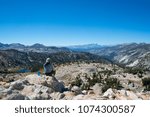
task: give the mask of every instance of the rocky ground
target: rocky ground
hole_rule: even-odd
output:
[[[123,69],[117,66],[109,64],[91,63],[90,64],[84,63],[76,63],[74,64],[70,64],[62,65],[56,68],[56,73],[55,77],[49,77],[41,74],[40,76],[36,74],[38,73],[18,74],[1,74],[0,77],[0,99],[7,100],[149,100],[150,98],[150,91],[146,91],[144,85],[143,87],[142,78],[147,77],[149,77],[145,74],[140,78],[139,79],[139,75],[135,74],[125,73]]]

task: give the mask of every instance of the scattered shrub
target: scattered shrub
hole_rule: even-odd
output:
[[[107,91],[107,89],[111,88],[115,89],[119,89],[122,88],[120,83],[118,79],[116,78],[112,78],[110,77],[106,78],[102,78],[101,72],[98,72],[94,73],[90,76],[87,75],[89,74],[84,74],[84,76],[87,81],[87,83],[84,83],[80,77],[80,75],[77,76],[75,80],[76,81],[74,81],[70,84],[73,86],[75,85],[79,87],[83,90],[89,90],[90,88],[91,87],[95,85],[96,83],[100,83],[103,88],[102,89],[103,92]],[[107,71],[108,74],[110,71]],[[104,74],[106,74],[105,71]]]
[[[116,78],[108,78],[104,79],[104,81],[102,91],[103,92],[108,91],[106,90],[110,88],[117,89],[123,88],[122,87],[118,79]]]
[[[126,73],[129,73],[134,75],[138,75],[139,78],[142,78],[144,73],[145,73],[145,70],[141,68],[127,68],[123,71]]]
[[[142,83],[145,88],[144,90],[149,91],[150,91],[150,77],[146,78],[144,78],[142,79]]]
[[[74,80],[71,84],[73,87],[74,85],[80,87],[81,86],[83,82],[80,77],[80,75],[79,75],[75,78],[75,82]]]
[[[142,73],[145,71],[141,68],[125,68],[124,72],[126,73],[130,73],[135,75],[139,73],[143,74]]]

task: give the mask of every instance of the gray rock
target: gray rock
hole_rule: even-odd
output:
[[[50,96],[53,98],[51,99],[58,100],[63,99],[65,96],[65,94],[57,92],[53,92],[55,93],[51,93]]]
[[[6,93],[4,92],[5,88],[1,86],[0,87],[0,99],[2,99],[5,95],[6,97]]]
[[[123,90],[118,90],[118,93],[126,97],[127,95],[127,91],[122,89]]]
[[[51,99],[51,96],[47,93],[42,93],[41,96],[41,100],[46,100]]]
[[[81,89],[77,86],[73,86],[71,90],[71,91],[75,93],[75,95],[82,94],[82,93]]]
[[[50,78],[41,84],[43,85],[51,88],[56,92],[60,92],[61,93],[65,91],[65,88],[63,83],[59,82],[58,81],[57,79],[53,77],[48,77]]]
[[[5,88],[9,88],[10,87],[10,83],[6,83],[4,86]]]
[[[22,83],[25,85],[30,85],[28,81],[29,80],[24,79],[23,81],[22,79]]]
[[[30,100],[47,100],[52,98],[46,93],[40,94],[39,94],[34,93],[33,95],[28,96]]]
[[[27,86],[24,87],[24,88],[20,93],[24,95],[29,97],[29,99],[34,100],[41,100],[50,99],[52,98],[48,95],[54,91],[50,88],[45,86],[44,86],[36,84],[35,85]]]
[[[87,95],[88,91],[87,90],[83,90],[82,93],[82,94]]]
[[[5,82],[9,83],[13,81],[14,81],[14,77],[10,75],[6,75],[4,79],[3,77],[3,82]]]
[[[97,95],[101,95],[102,93],[102,85],[101,87],[99,83],[96,83],[92,88],[94,93]]]
[[[51,88],[45,86],[39,85],[35,85],[35,89],[34,92],[39,94],[46,93],[51,93],[55,91]]]
[[[24,100],[29,99],[27,97],[23,95],[18,93],[19,94],[13,94],[7,97],[6,99],[9,100]]]
[[[8,88],[10,89],[7,89],[3,90],[3,93],[7,93],[5,94],[9,95],[13,93],[12,89]]]
[[[29,86],[25,86],[24,88],[20,93],[23,95],[29,96],[34,94],[35,86],[31,86],[33,85]]]
[[[28,98],[31,100],[41,100],[42,98],[40,94],[37,94],[33,93],[32,95],[28,95]]]
[[[115,97],[115,94],[111,88],[109,88],[103,95],[103,97],[106,97],[110,99]]]
[[[24,87],[22,82],[14,82],[12,85],[13,88],[17,90],[22,90]]]
[[[7,96],[6,93],[0,92],[0,99],[2,99]]]
[[[2,92],[5,88],[2,86],[0,86],[0,92]]]
[[[126,91],[127,95],[129,100],[138,100],[139,99],[137,95],[135,95],[137,94],[131,91]]]
[[[56,92],[61,92],[61,93],[65,91],[65,88],[63,83],[58,81],[55,77],[47,76],[44,75],[39,77],[40,76],[33,74],[35,75],[30,75],[26,77],[26,79],[29,83],[34,85],[37,84],[42,85],[48,87],[52,89]]]

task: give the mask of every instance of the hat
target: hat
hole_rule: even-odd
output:
[[[50,58],[48,58],[47,57],[46,62],[50,62]]]

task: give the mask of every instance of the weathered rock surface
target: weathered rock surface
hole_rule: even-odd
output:
[[[29,83],[34,85],[35,84],[39,84],[50,88],[56,92],[62,92],[66,89],[65,88],[62,82],[60,82],[54,77],[47,76],[43,75],[44,76],[39,76],[35,74],[34,75],[30,75],[26,77],[26,79]]]
[[[19,94],[12,94],[10,95],[5,99],[10,100],[28,100],[29,98],[23,95],[18,93]]]
[[[60,66],[57,70],[56,75],[55,77],[46,76],[44,75],[40,75],[40,76],[34,73],[29,75],[29,74],[25,76],[23,75],[14,74],[14,76],[11,74],[2,74],[0,77],[0,99],[17,100],[142,100],[149,100],[150,98],[150,92],[148,91],[144,91],[144,87],[143,87],[141,79],[136,75],[131,74],[127,73],[122,73],[122,69],[120,69],[115,73],[117,74],[113,73],[108,75],[108,71],[109,71],[113,72],[112,67],[112,65],[109,65],[92,63],[88,64],[84,63],[78,65],[76,64],[64,66]],[[112,85],[115,87],[111,87],[111,83],[110,83],[106,85],[106,80],[100,81],[102,78],[105,79],[108,77],[118,79],[122,87],[120,88],[116,88],[114,84]],[[97,77],[99,77],[99,82],[95,79],[93,79]]]
[[[11,87],[17,90],[22,90],[24,87],[22,82],[15,82],[11,85],[13,86]]]
[[[96,83],[92,88],[94,93],[97,95],[101,95],[102,93],[102,85],[101,87],[99,83]]]
[[[41,76],[35,75],[37,74],[31,74],[33,75],[28,75],[27,77],[11,82],[9,85],[5,82],[1,82],[1,83],[3,86],[1,87],[0,88],[0,99],[17,100],[22,100],[26,99],[35,100],[45,100],[52,99],[50,95],[50,94],[54,93],[53,92],[57,94],[57,92],[60,93],[64,91],[65,89],[65,88],[62,82],[59,82],[56,78],[52,77],[44,76],[46,75]],[[60,99],[64,97],[64,94],[60,94],[62,95],[54,96],[53,95],[54,99]],[[9,86],[5,86],[6,84]],[[6,88],[8,87],[10,88]]]
[[[62,99],[66,96],[65,95],[64,93],[54,92],[49,95],[53,98],[51,99],[58,100]]]
[[[81,89],[77,86],[73,86],[71,90],[71,91],[75,93],[75,95],[78,95],[82,93]]]
[[[103,97],[108,97],[106,98],[112,99],[116,96],[115,95],[114,91],[110,88],[103,94]]]

